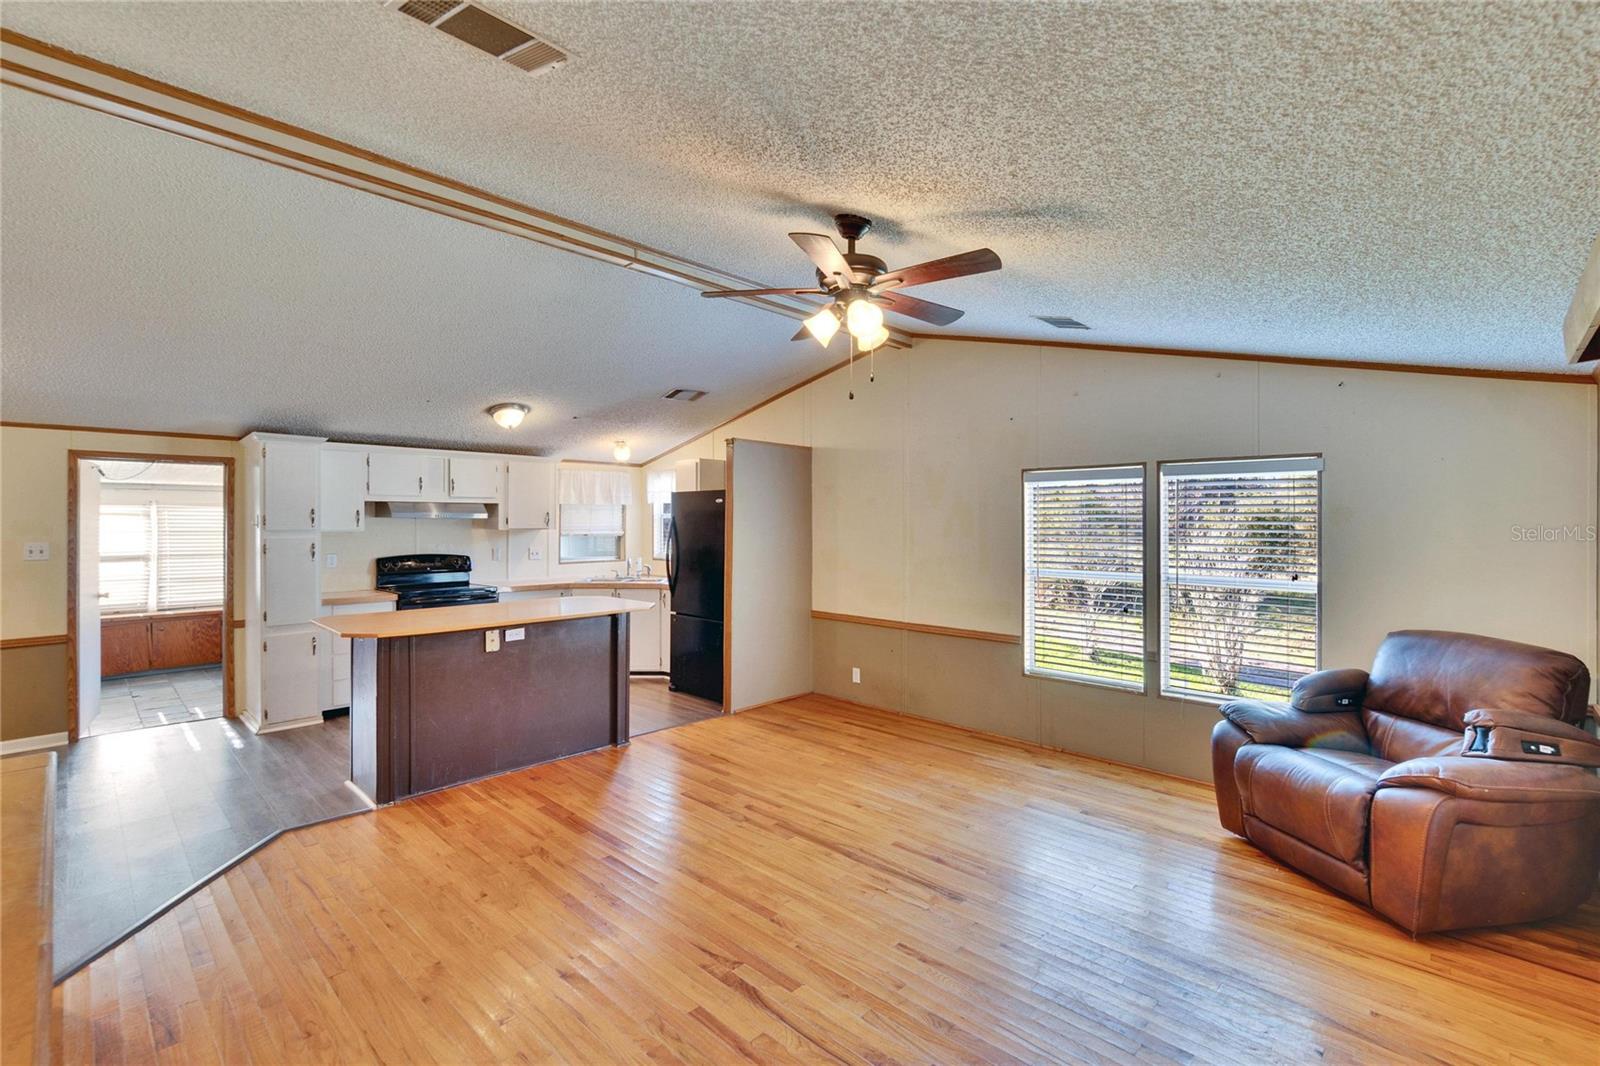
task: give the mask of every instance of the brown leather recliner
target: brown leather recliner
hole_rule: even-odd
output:
[[[1225,704],[1211,741],[1220,823],[1281,861],[1374,909],[1413,934],[1533,921],[1566,913],[1589,898],[1600,875],[1600,778],[1584,767],[1600,766],[1600,743],[1582,728],[1590,679],[1586,666],[1572,655],[1492,638],[1448,632],[1400,631],[1384,639],[1371,670],[1327,670],[1300,679],[1286,704],[1241,699]]]

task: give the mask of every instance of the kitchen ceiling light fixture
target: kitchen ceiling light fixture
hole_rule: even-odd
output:
[[[518,403],[500,403],[489,408],[488,412],[495,422],[506,430],[516,429],[524,420],[530,410],[529,406]]]
[[[621,463],[627,462],[631,457],[631,449],[625,440],[617,440],[613,449],[613,456],[615,461]]]

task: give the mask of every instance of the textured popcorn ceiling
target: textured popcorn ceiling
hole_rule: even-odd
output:
[[[897,265],[988,244],[1007,262],[1003,272],[918,290],[969,311],[952,332],[1523,370],[1563,370],[1560,323],[1600,221],[1600,5],[1423,3],[1191,4],[490,3],[486,5],[575,54],[568,68],[534,79],[375,3],[11,3],[0,14],[7,27],[776,285],[808,280],[787,229],[822,229],[831,210],[858,210],[882,222],[864,247]],[[473,417],[479,401],[526,394],[552,405],[529,444],[591,455],[616,433],[642,454],[826,363],[821,350],[788,343],[784,319],[389,204],[6,89],[4,103],[6,417],[47,420],[100,403],[148,423],[275,424],[491,443]],[[713,389],[700,406],[671,409],[649,399],[673,384]],[[1061,333],[1033,321],[1032,314],[1071,314],[1094,329]],[[47,290],[64,295],[73,320],[29,305]],[[246,369],[250,386],[217,395]]]

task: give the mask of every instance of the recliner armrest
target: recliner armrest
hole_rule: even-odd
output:
[[[1427,788],[1470,799],[1509,802],[1551,802],[1600,801],[1600,778],[1575,766],[1535,765],[1488,759],[1472,759],[1456,756],[1412,759],[1395,765],[1380,776],[1377,788],[1408,787]]]
[[[1254,743],[1296,747],[1329,748],[1367,753],[1370,749],[1364,728],[1356,712],[1330,713],[1306,713],[1284,704],[1253,700],[1235,700],[1220,706],[1220,713],[1249,736]]]
[[[1310,713],[1334,713],[1344,711],[1358,711],[1362,706],[1369,681],[1369,673],[1364,670],[1347,668],[1318,671],[1301,677],[1293,686],[1289,702],[1294,709]]]
[[[1600,767],[1600,741],[1581,728],[1549,717],[1525,712],[1489,709],[1474,709],[1464,715],[1465,733],[1461,756],[1474,758]]]

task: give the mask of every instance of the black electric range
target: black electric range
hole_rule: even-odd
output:
[[[395,592],[397,598],[396,609],[400,610],[499,602],[498,588],[492,586],[470,584],[471,560],[468,556],[444,554],[416,554],[380,558],[376,560],[376,586],[379,590]]]

